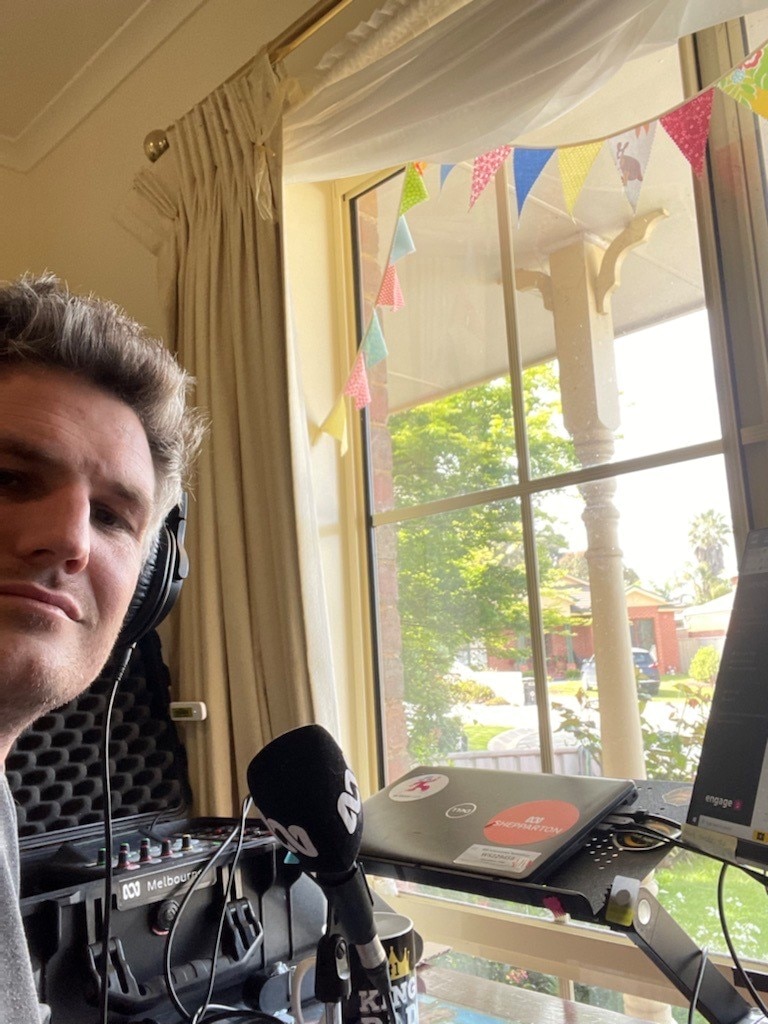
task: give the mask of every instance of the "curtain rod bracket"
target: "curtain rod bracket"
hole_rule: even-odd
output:
[[[166,131],[161,129],[157,129],[148,133],[144,140],[143,146],[145,154],[151,162],[157,161],[169,147],[169,142],[167,136]]]

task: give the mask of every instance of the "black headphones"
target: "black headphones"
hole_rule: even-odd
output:
[[[148,557],[145,562],[115,646],[126,647],[136,643],[159,624],[167,615],[175,603],[184,580],[188,575],[189,563],[184,544],[188,496],[184,494],[179,504],[173,508],[162,525]]]

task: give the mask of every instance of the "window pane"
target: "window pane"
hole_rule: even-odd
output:
[[[469,214],[467,207],[471,175],[469,166],[455,166],[441,189],[439,166],[428,167],[423,178],[432,199],[408,210],[406,227],[416,249],[393,262],[405,306],[394,311],[382,303],[377,311],[389,355],[371,370],[378,398],[371,415],[376,438],[370,452],[373,475],[390,475],[394,481],[394,503],[396,507],[458,495],[468,491],[514,483],[517,473],[508,373],[508,358],[495,207],[488,203]],[[391,204],[388,208],[389,221],[379,212],[375,231],[366,218],[375,208],[375,190],[365,196],[366,212],[355,206],[359,251],[365,252],[365,238],[391,238],[394,227]],[[375,512],[391,507],[393,492],[383,486],[373,493]],[[370,321],[370,306],[363,304],[364,332]]]
[[[526,660],[529,649],[529,630],[519,504],[514,501],[492,502],[375,529],[380,667],[383,689],[385,745],[390,779],[414,764],[438,763],[465,749],[482,724],[465,711],[475,705],[525,704],[523,671],[506,667]]]
[[[590,755],[589,772],[600,773],[602,757],[600,701],[621,685],[616,618],[606,619],[606,598],[618,578],[624,601],[618,620],[631,655],[631,667],[627,663],[625,684],[636,686],[648,776],[692,781],[711,698],[713,681],[709,676],[719,661],[733,599],[736,562],[732,533],[728,523],[724,466],[721,456],[677,464],[553,492],[543,495],[540,508],[549,515],[545,527],[566,539],[563,549],[549,556],[560,575],[549,572],[549,588],[541,587],[545,615],[548,680],[556,749],[568,737]],[[604,542],[613,541],[608,552],[589,542],[584,515]]]

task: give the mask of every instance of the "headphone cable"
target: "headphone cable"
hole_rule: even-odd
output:
[[[101,775],[103,794],[103,808],[104,842],[106,851],[102,924],[102,959],[100,965],[101,988],[100,993],[100,1024],[108,1024],[108,993],[110,957],[109,950],[111,923],[111,909],[113,889],[113,874],[112,847],[113,841],[111,784],[109,754],[109,745],[112,717],[115,699],[119,685],[123,678],[136,646],[136,641],[125,649],[111,686],[102,722],[102,755]]]

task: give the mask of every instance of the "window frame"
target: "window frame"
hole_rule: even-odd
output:
[[[760,271],[768,259],[768,198],[763,194],[754,115],[734,103],[724,112],[713,114],[711,136],[717,145],[739,144],[743,157],[738,193],[731,196],[718,168],[710,164],[701,179],[693,178],[705,296],[709,319],[723,438],[685,449],[688,458],[724,455],[737,549],[742,546],[750,529],[768,525],[768,483],[759,463],[768,461],[768,364],[762,325],[768,323],[768,298],[759,287]],[[614,988],[626,993],[683,1006],[686,1001],[631,940],[604,929],[539,920],[513,911],[504,913],[433,896],[397,893],[388,880],[373,881],[393,908],[412,917],[418,930],[431,940],[445,942],[458,950],[558,976],[569,986],[574,981]],[[350,429],[348,456],[341,462],[345,499],[349,513],[348,543],[356,676],[356,733],[353,751],[369,793],[383,785],[378,667],[372,624],[375,614],[372,533],[375,526],[453,508],[472,501],[471,495],[375,515],[366,504],[366,415],[361,430]],[[340,346],[339,374],[342,379],[355,356],[360,327],[355,295],[351,205],[356,197],[398,171],[391,168],[381,173],[334,183],[334,217],[341,261],[339,276],[347,328],[346,347]],[[743,23],[738,19],[679,41],[685,95],[693,95],[748,54]],[[667,464],[678,460],[681,450],[581,469],[557,478],[558,488]],[[535,573],[529,579],[529,595],[536,595],[531,622],[538,706],[548,712],[544,643]],[[532,493],[552,488],[552,479],[526,480],[522,472],[518,483],[484,494],[484,500],[520,496],[522,487]],[[508,321],[515,316],[514,280],[511,266],[503,268],[504,298]],[[513,223],[504,211],[510,195],[501,172],[496,185],[500,220]],[[516,428],[523,437],[525,429],[522,395],[512,393]],[[733,966],[727,957],[715,955],[711,958],[732,982]],[[532,523],[525,525],[527,553],[535,552]],[[520,361],[513,341],[509,362]],[[756,378],[765,385],[755,396]],[[748,281],[738,272],[749,266]],[[765,964],[750,964],[758,974]],[[552,730],[542,729],[543,743]],[[513,324],[507,338],[516,337]]]

